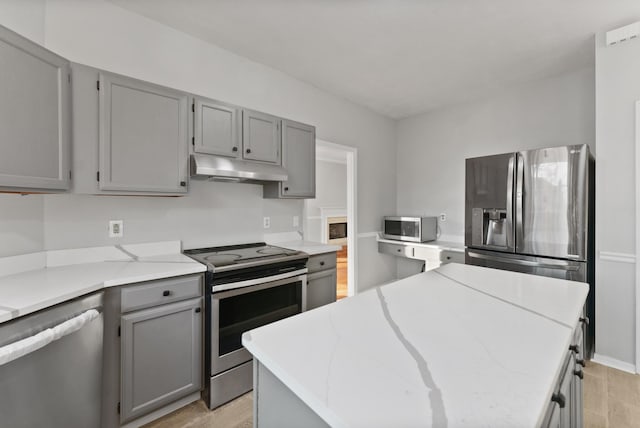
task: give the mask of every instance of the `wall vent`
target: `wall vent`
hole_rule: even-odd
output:
[[[640,35],[640,22],[638,22],[613,30],[606,33],[606,42],[607,46],[609,46],[627,41],[636,38]]]

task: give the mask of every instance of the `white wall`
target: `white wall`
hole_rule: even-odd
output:
[[[395,125],[393,121],[279,72],[101,0],[48,0],[44,9],[44,34],[45,46],[70,60],[278,115],[317,126],[317,138],[358,148],[359,230],[365,232],[377,230],[381,214],[395,205],[395,163],[387,161],[395,156]],[[272,216],[271,232],[293,231],[292,216],[302,214],[302,201],[263,201],[259,185],[195,183],[189,196],[182,198],[99,197],[80,195],[52,195],[44,197],[44,247],[53,248],[99,245],[118,242],[106,238],[106,220],[122,218],[125,222],[125,236],[122,242],[146,241],[179,238],[188,246],[258,239],[262,236],[262,216]],[[375,251],[375,240],[363,237],[361,244],[364,248],[359,257],[360,269],[366,269],[368,274],[360,277],[360,290],[388,280],[396,269],[384,262]],[[29,30],[22,25],[21,14],[2,14],[0,24],[33,34],[38,25]],[[25,213],[33,207],[15,206],[17,213]],[[0,220],[5,221],[4,214],[0,213]],[[25,252],[24,248],[13,253]]]
[[[45,26],[46,0],[2,0],[0,3],[0,24],[5,26],[10,29],[39,44],[44,44],[45,38]]]
[[[405,119],[399,121],[397,127],[398,152],[397,163],[398,214],[417,214],[430,215],[447,214],[447,221],[439,224],[442,235],[441,239],[464,241],[464,202],[465,158],[533,148],[588,143],[594,152],[594,71],[592,67],[523,85],[503,91],[481,101],[458,105]]]
[[[347,165],[343,163],[316,160],[316,198],[307,200],[305,204],[306,225],[305,230],[305,239],[313,241],[322,242],[321,230],[322,229],[320,208],[343,208],[346,216],[347,202]]]
[[[635,238],[636,229],[635,218],[635,152],[635,102],[640,100],[640,40],[635,39],[606,48],[603,33],[596,36],[596,138],[598,149],[596,183],[596,271],[597,279],[596,298],[597,332],[596,354],[635,365],[635,309],[635,264],[603,259],[609,253],[627,255],[632,260],[636,257]]]

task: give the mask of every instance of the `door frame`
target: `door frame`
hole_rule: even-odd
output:
[[[635,230],[635,306],[635,368],[636,373],[640,373],[640,264],[638,258],[638,254],[640,251],[640,99],[635,104],[635,193],[635,209],[636,213]]]
[[[352,296],[358,293],[358,257],[357,207],[357,165],[358,149],[355,147],[338,144],[319,139],[316,139],[316,149],[320,147],[346,159],[347,173],[347,243],[348,247],[347,264],[347,295]],[[316,157],[316,161],[321,160]]]

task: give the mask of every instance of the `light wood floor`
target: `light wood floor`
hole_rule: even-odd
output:
[[[348,249],[347,245],[343,245],[341,250],[337,252],[337,300],[347,297],[348,292],[347,285],[347,263]]]
[[[589,361],[584,371],[584,428],[627,428],[640,427],[640,376],[609,368]],[[209,411],[203,401],[198,401],[146,426],[148,428],[248,428],[252,426],[252,393],[250,392],[227,404],[213,411]]]
[[[599,427],[623,428],[630,427],[640,427],[640,375],[635,375],[587,361],[587,366],[584,371],[584,428]]]

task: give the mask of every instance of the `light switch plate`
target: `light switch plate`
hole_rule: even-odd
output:
[[[124,237],[123,236],[123,220],[111,220],[113,221],[109,221],[109,237],[114,238]]]
[[[266,229],[270,228],[270,217],[264,217],[263,220],[263,225],[264,229]]]

